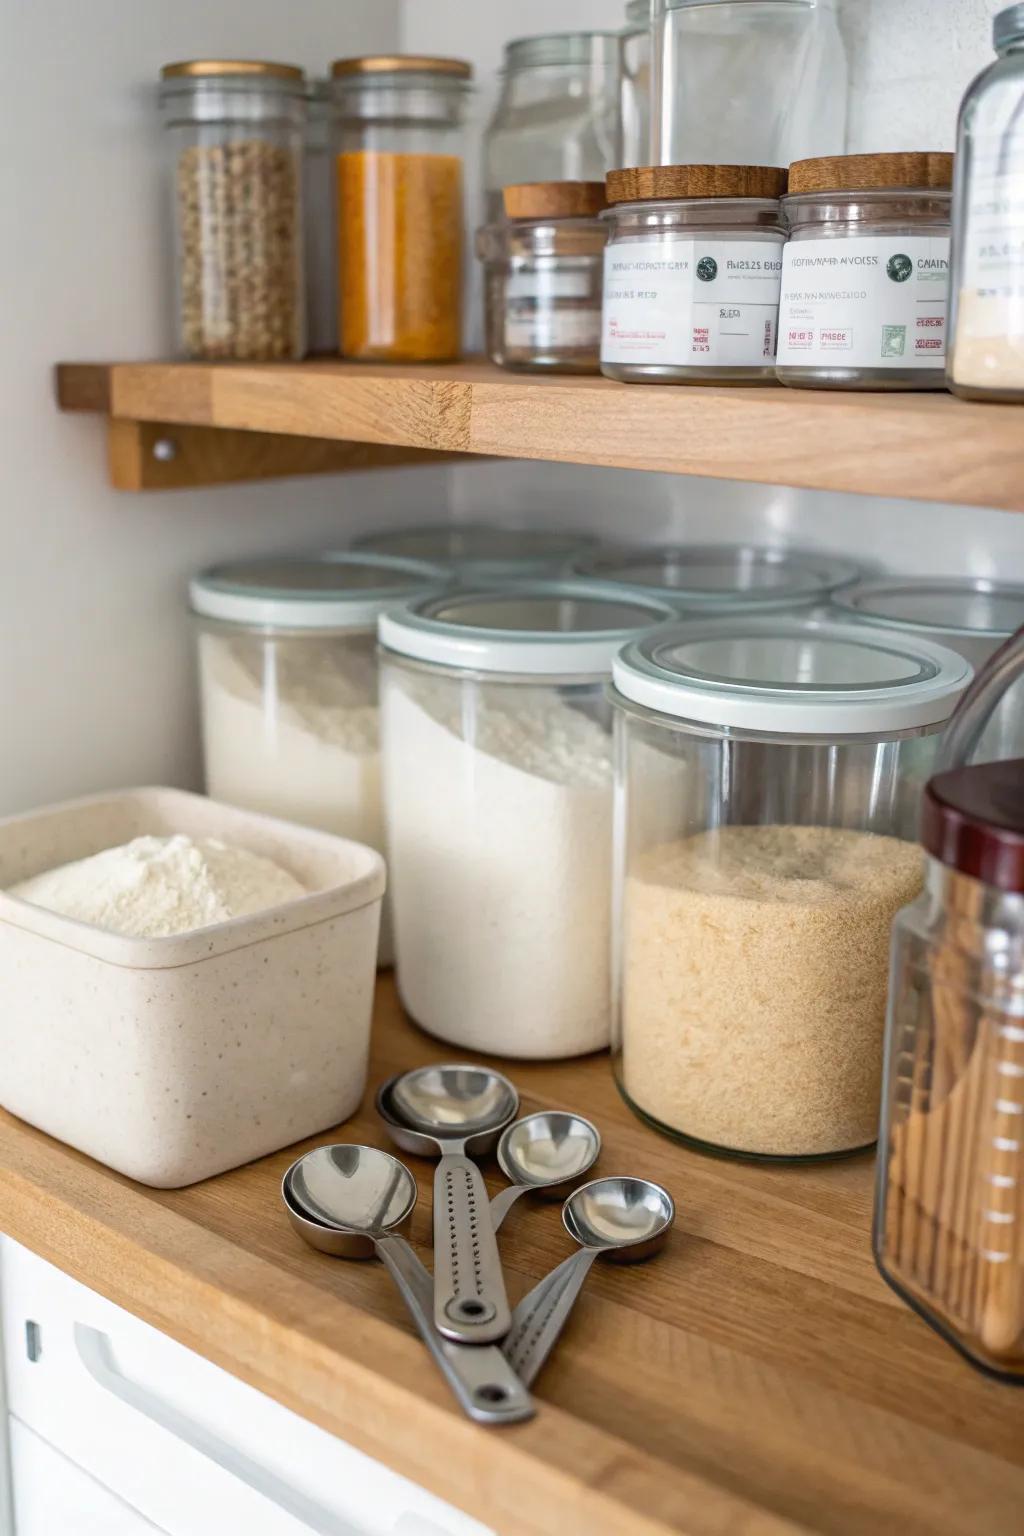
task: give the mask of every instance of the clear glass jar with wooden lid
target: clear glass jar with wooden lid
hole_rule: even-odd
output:
[[[791,233],[785,255],[779,329],[778,378],[787,385],[817,388],[895,390],[944,388],[953,155],[923,152],[843,156],[799,161],[790,168],[789,193],[783,205]]]
[[[602,260],[606,234],[600,215],[605,205],[604,183],[563,181],[522,184],[503,189],[504,221],[481,227],[476,236],[476,252],[484,268],[485,344],[488,356],[501,367],[528,371],[598,373],[601,334]]]
[[[301,358],[306,348],[306,327],[302,211],[303,136],[307,110],[306,83],[302,70],[292,65],[260,61],[204,59],[168,64],[161,71],[160,102],[173,156],[174,222],[177,332],[180,351],[186,357],[207,360],[272,360]]]
[[[628,382],[760,383],[774,381],[777,316],[785,230],[780,203],[787,179],[784,169],[756,166],[676,165],[622,169],[608,173],[607,186],[609,240],[605,249],[601,373]]]
[[[472,71],[469,64],[457,59],[404,55],[341,59],[332,64],[332,90],[337,182],[339,351],[350,359],[429,363],[457,358],[461,350],[462,309],[463,189],[462,126]]]

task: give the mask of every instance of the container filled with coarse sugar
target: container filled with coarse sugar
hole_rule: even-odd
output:
[[[307,109],[306,82],[302,70],[290,65],[262,61],[205,59],[165,65],[161,72],[161,107],[173,157],[175,261],[179,347],[185,356],[205,360],[273,360],[301,358],[306,348],[306,327],[302,203],[304,137]]]
[[[609,236],[605,252],[601,371],[609,377],[630,382],[760,383],[773,381],[785,226],[779,201],[787,186],[786,171],[768,166],[672,165],[630,168],[609,172],[606,183]]]
[[[631,643],[614,662],[618,814],[615,883],[616,1074],[622,1094],[643,1119],[670,1135],[720,1152],[783,1159],[831,1156],[866,1147],[875,1140],[879,1106],[890,931],[893,916],[922,888],[922,863],[916,837],[920,795],[932,769],[942,728],[973,675],[969,663],[948,649],[890,631],[781,616],[692,622]]]
[[[604,549],[588,554],[574,563],[573,574],[620,584],[675,604],[681,617],[711,617],[750,612],[807,612],[825,607],[836,592],[855,581],[860,572],[858,566],[843,556],[789,546],[766,546],[738,543],[655,545]]]
[[[213,568],[192,580],[189,594],[197,625],[206,790],[219,800],[349,837],[384,852],[380,781],[376,622],[386,608],[443,588],[450,579],[445,569],[409,559],[353,553],[240,560]],[[380,964],[391,961],[390,917],[385,910],[380,942]]]
[[[602,263],[606,229],[599,216],[605,205],[604,182],[564,181],[517,185],[504,188],[504,219],[477,230],[476,253],[484,268],[485,344],[488,356],[501,367],[525,371],[598,373],[601,332]]]
[[[791,230],[785,253],[779,321],[778,378],[782,383],[797,387],[879,390],[944,389],[949,275],[953,155],[924,152],[850,155],[798,161],[789,170],[789,193],[782,205]]]
[[[533,1059],[573,1057],[608,1046],[610,1032],[609,960],[612,821],[612,738],[607,686],[613,656],[626,641],[671,618],[673,610],[661,602],[597,583],[540,580],[504,590],[466,591],[419,601],[381,617],[383,775],[398,984],[403,1003],[417,1023],[439,1038],[470,1050]]]

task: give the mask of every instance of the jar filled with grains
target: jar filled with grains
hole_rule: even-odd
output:
[[[463,212],[462,124],[472,66],[456,59],[410,56],[369,56],[339,60],[332,65],[332,79],[338,243],[339,347],[342,356],[363,360],[421,362],[453,360],[461,351]]]
[[[567,182],[528,183],[504,188],[505,220],[477,230],[476,250],[485,274],[485,343],[488,356],[501,367],[526,371],[598,373],[601,330],[602,266],[605,230],[599,216],[605,205],[604,182]]]
[[[699,621],[665,630],[628,645],[613,664],[618,808],[615,877],[615,1067],[622,1095],[641,1118],[668,1135],[717,1151],[762,1158],[827,1157],[864,1148],[875,1140],[879,1108],[890,933],[893,918],[922,888],[922,861],[916,839],[920,793],[932,770],[942,727],[972,677],[970,663],[944,648],[894,632],[780,616]]]
[[[162,69],[161,105],[173,148],[178,340],[185,357],[208,360],[268,360],[301,358],[306,341],[301,193],[306,92],[303,71],[290,65],[250,61],[201,60],[167,65]]]

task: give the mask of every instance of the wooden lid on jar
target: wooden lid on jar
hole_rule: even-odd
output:
[[[502,193],[505,213],[509,219],[592,218],[601,213],[606,206],[605,184],[601,182],[589,181],[549,181],[511,185],[504,188]]]
[[[948,190],[952,188],[954,155],[947,152],[910,152],[851,155],[806,159],[793,163],[789,173],[789,191],[791,195],[845,191],[931,189]]]
[[[787,186],[787,171],[783,168],[747,165],[720,165],[695,164],[627,168],[610,171],[606,179],[607,202],[613,204],[671,199],[749,198],[775,200],[785,194]]]

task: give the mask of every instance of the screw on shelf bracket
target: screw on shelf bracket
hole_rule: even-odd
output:
[[[35,1363],[39,1361],[42,1353],[41,1330],[39,1324],[33,1320],[27,1319],[25,1325],[26,1352],[30,1362]]]
[[[153,457],[159,462],[164,463],[172,462],[177,456],[178,446],[174,439],[166,437],[160,437],[153,443],[152,450]]]

